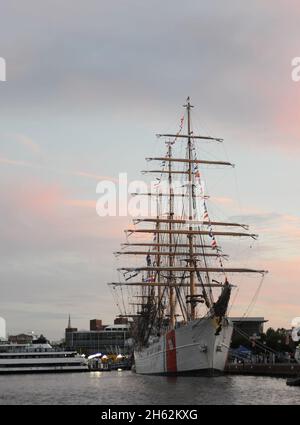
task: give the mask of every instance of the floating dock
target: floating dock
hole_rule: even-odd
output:
[[[225,373],[229,374],[244,375],[268,376],[281,377],[285,377],[300,376],[300,364],[292,363],[285,363],[265,364],[261,363],[257,364],[253,364],[249,363],[240,364],[228,363],[225,369]]]

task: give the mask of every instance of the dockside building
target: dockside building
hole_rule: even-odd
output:
[[[101,320],[97,319],[90,320],[90,330],[79,330],[71,326],[71,322],[69,318],[68,326],[65,330],[65,344],[67,349],[75,350],[79,353],[89,355],[97,353],[108,354],[129,354],[130,348],[127,343],[129,338],[129,324],[125,321],[121,324],[117,318],[113,325],[103,325]]]

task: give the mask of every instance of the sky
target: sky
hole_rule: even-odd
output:
[[[231,250],[248,264],[269,270],[250,315],[266,317],[269,326],[288,328],[293,317],[300,316],[299,249],[300,245],[300,199],[297,194],[300,178],[300,82],[292,81],[292,59],[300,55],[300,4],[292,0],[255,0],[251,2],[206,0],[185,2],[174,0],[140,2],[136,0],[86,1],[29,0],[22,2],[11,0],[1,5],[0,28],[0,56],[6,60],[6,81],[0,83],[0,315],[6,319],[8,333],[36,331],[56,340],[62,337],[70,313],[73,327],[88,328],[90,319],[99,318],[110,324],[118,312],[111,292],[106,283],[115,279],[115,260],[112,254],[124,240],[123,230],[130,224],[130,217],[99,217],[96,212],[96,185],[101,179],[116,180],[120,172],[127,172],[129,179],[140,179],[140,170],[145,168],[144,158],[160,151],[155,133],[177,130],[182,114],[182,105],[188,95],[194,104],[193,125],[196,131],[225,138],[217,159],[228,159],[237,165],[233,171],[223,171],[209,188],[215,199],[211,206],[211,212],[223,212],[221,216],[246,221],[261,238],[257,246],[246,245],[253,255],[244,254],[241,250]],[[231,314],[237,316],[244,314],[259,285],[259,279],[240,283]]]

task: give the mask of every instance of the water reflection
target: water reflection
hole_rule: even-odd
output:
[[[296,388],[287,386],[285,379],[277,378],[242,376],[196,377],[170,377],[137,375],[128,371],[114,371],[108,372],[95,371],[86,373],[49,374],[35,375],[2,375],[0,382],[0,404],[122,404],[147,404],[151,405],[170,404],[192,404],[196,405],[207,404],[299,404],[300,391]]]

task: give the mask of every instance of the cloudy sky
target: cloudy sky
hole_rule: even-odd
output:
[[[291,60],[300,54],[300,6],[294,0],[254,1],[156,1],[118,0],[104,1],[10,0],[1,5],[0,28],[0,54],[7,62],[7,81],[0,84],[0,315],[6,318],[9,333],[34,330],[53,338],[61,338],[69,312],[76,327],[88,328],[88,319],[98,317],[109,323],[118,312],[106,283],[115,278],[113,253],[123,238],[123,230],[130,220],[126,217],[100,218],[95,212],[97,182],[103,178],[116,179],[119,172],[128,172],[130,179],[138,179],[146,157],[158,151],[155,133],[177,129],[185,98],[190,95],[195,106],[193,123],[196,131],[225,138],[224,148],[218,152],[237,165],[219,185],[213,185],[216,207],[228,218],[238,218],[249,223],[260,236],[259,247],[252,247],[253,259],[247,257],[247,265],[260,266],[271,271],[264,282],[252,314],[266,317],[271,325],[288,327],[292,318],[300,315],[299,249],[300,237],[300,199],[298,195],[300,176],[300,84],[291,80]],[[231,312],[234,316],[244,314],[260,282],[252,280],[241,287]]]

